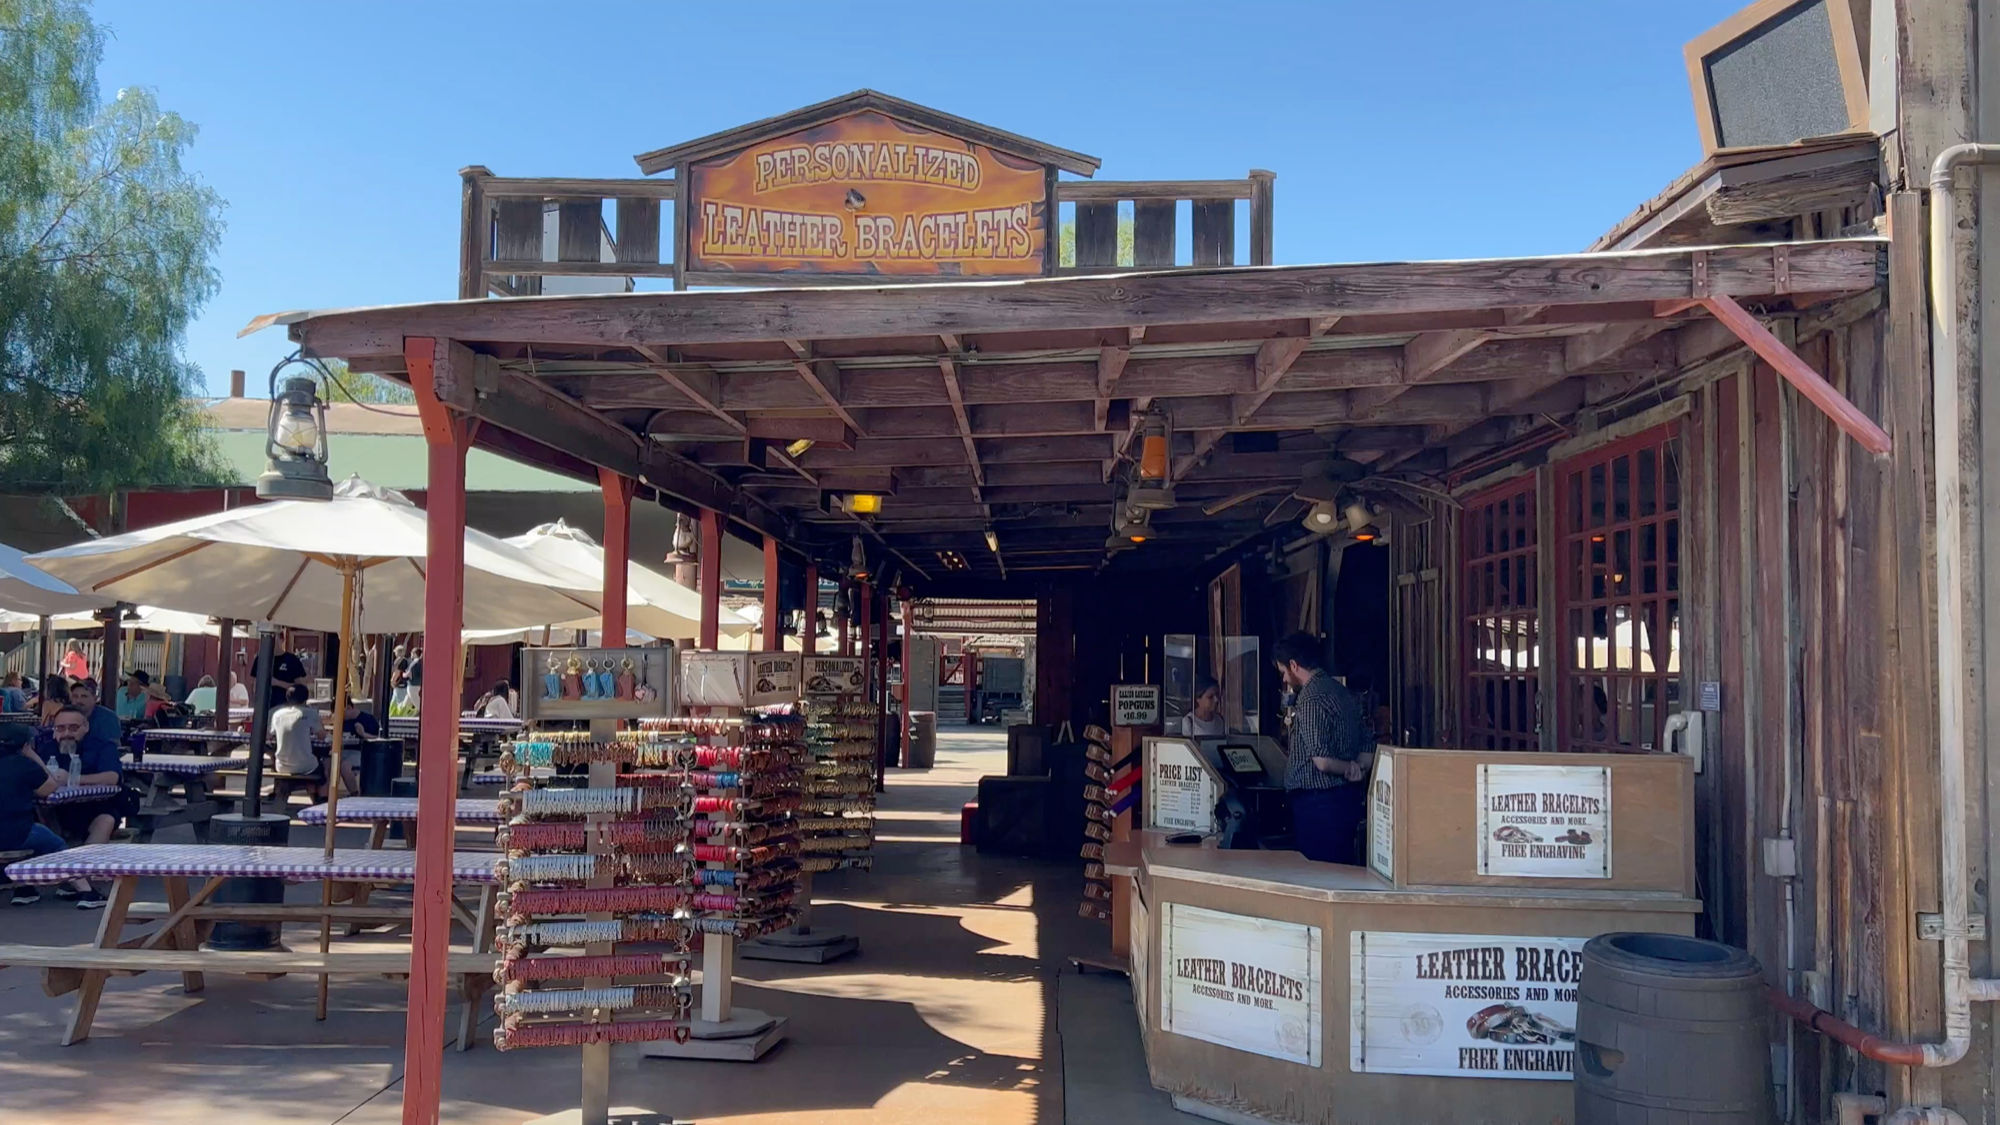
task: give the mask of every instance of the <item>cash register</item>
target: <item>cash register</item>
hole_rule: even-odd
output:
[[[1226,849],[1291,848],[1290,812],[1283,781],[1286,758],[1274,740],[1261,735],[1231,735],[1195,740],[1198,750],[1222,783],[1216,815],[1221,832],[1220,846]]]

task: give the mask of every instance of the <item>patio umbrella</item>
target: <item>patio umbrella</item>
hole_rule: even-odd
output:
[[[35,556],[33,562],[89,592],[128,601],[169,605],[184,610],[336,632],[345,655],[357,633],[408,629],[422,618],[428,541],[425,514],[400,494],[352,477],[337,486],[332,502],[291,501],[254,505],[80,544]],[[465,618],[468,625],[519,626],[597,610],[599,577],[544,563],[501,541],[468,529],[465,544]],[[335,672],[325,847],[330,858],[334,846],[349,662],[344,654]],[[250,816],[260,813],[261,748],[252,746],[247,784]],[[318,1017],[325,1017],[326,977],[320,977]],[[321,951],[330,943],[330,919],[322,918]],[[323,884],[322,905],[330,903],[331,883]]]
[[[33,618],[90,611],[110,605],[113,599],[81,593],[69,584],[25,561],[24,552],[0,543],[0,609]]]
[[[627,627],[658,639],[697,635],[700,627],[701,599],[697,592],[647,567],[627,561]],[[542,562],[594,575],[603,574],[604,550],[589,534],[559,519],[505,540]],[[725,608],[720,613],[720,631],[723,636],[740,636],[753,630],[753,622]],[[554,628],[601,630],[601,614],[545,622]],[[482,638],[481,643],[497,643],[494,639]]]

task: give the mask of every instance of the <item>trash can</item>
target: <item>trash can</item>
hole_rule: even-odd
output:
[[[1657,1125],[1768,1125],[1775,1119],[1766,1028],[1769,1019],[1760,964],[1747,952],[1724,944],[1669,934],[1612,932],[1589,940],[1582,953],[1573,1072],[1576,1125],[1617,1125],[1638,1120]]]
[[[389,796],[413,798],[418,797],[418,779],[414,777],[405,778],[400,776],[391,780],[389,788]],[[409,828],[415,822],[398,820],[390,824],[389,838],[400,843],[407,843],[415,839]]]
[[[927,769],[935,767],[937,734],[935,711],[912,711],[909,716],[910,727],[909,750],[909,760],[903,764],[908,768]]]
[[[365,738],[360,741],[360,763],[359,774],[360,796],[391,796],[393,783],[402,776],[404,746],[401,738]]]

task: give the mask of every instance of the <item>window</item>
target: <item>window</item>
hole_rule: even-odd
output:
[[[1462,621],[1465,679],[1462,737],[1468,748],[1499,750],[1539,749],[1540,711],[1539,670],[1537,493],[1533,474],[1468,498],[1462,511]]]
[[[1557,465],[1558,556],[1555,560],[1562,642],[1559,647],[1561,749],[1575,751],[1651,751],[1664,749],[1664,720],[1680,707],[1680,445],[1674,427],[1656,428]]]

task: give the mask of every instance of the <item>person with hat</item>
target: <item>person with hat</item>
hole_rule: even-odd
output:
[[[62,785],[67,776],[48,769],[33,748],[36,731],[24,724],[0,724],[0,851],[27,850],[37,857],[65,849],[62,837],[36,820],[37,803]],[[40,901],[40,891],[31,885],[14,884],[10,904],[23,907]],[[79,908],[88,909],[105,902],[100,894],[91,905],[85,905],[85,896],[94,894],[88,881],[77,879],[64,886],[77,897]]]
[[[121,722],[131,722],[146,718],[149,704],[152,700],[150,675],[144,669],[132,669],[126,676],[124,688],[114,699],[114,710]]]

